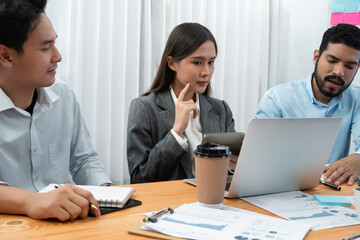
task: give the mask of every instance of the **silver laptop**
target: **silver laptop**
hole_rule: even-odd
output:
[[[296,190],[300,190],[309,189],[317,186],[334,144],[341,124],[341,118],[286,118],[284,119],[252,119],[248,126],[234,174],[232,178],[229,190],[225,192],[225,197],[231,198],[251,196]]]
[[[242,132],[225,132],[221,133],[214,133],[204,134],[202,138],[202,144],[209,143],[213,143],[226,146],[228,147],[232,154],[234,154],[238,155],[240,151],[244,137],[244,133]]]

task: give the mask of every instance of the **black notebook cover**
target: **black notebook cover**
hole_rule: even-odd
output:
[[[143,204],[142,203],[141,201],[133,199],[129,199],[125,205],[121,208],[111,207],[100,207],[100,211],[102,215],[105,214],[117,211],[128,208],[139,205]],[[95,216],[91,210],[90,208],[89,211],[88,216],[95,217]]]

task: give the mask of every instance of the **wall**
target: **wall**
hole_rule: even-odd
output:
[[[273,66],[270,70],[271,76],[270,83],[270,87],[274,86],[280,83],[288,82],[305,78],[314,70],[314,65],[312,61],[313,51],[319,47],[324,31],[330,27],[331,7],[331,0],[280,0],[279,9],[278,36],[278,47],[277,52],[271,52],[272,57],[276,57],[277,66]],[[354,78],[354,83],[360,84],[360,73]]]

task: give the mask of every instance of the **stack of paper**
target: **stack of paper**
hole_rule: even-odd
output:
[[[250,203],[267,210],[277,215],[292,221],[311,225],[311,230],[316,230],[360,224],[360,216],[358,216],[354,210],[340,206],[320,205],[312,196],[299,191],[292,191],[290,192],[286,192],[274,194],[270,194],[243,198],[242,199]]]
[[[176,209],[174,213],[166,216],[162,218],[155,223],[146,223],[142,228],[146,230],[156,231],[179,238],[202,239],[290,239],[303,239],[310,228],[310,225],[301,224],[248,211],[238,209],[238,211],[229,211],[204,207],[196,204],[185,204]]]

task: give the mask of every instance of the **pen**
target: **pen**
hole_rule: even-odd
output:
[[[158,219],[162,216],[166,214],[170,214],[174,213],[174,210],[170,208],[164,208],[160,210],[156,212],[155,212],[151,215],[143,219],[143,222],[150,222],[154,223],[157,222]]]
[[[360,234],[357,234],[353,235],[349,237],[343,238],[343,240],[355,240],[360,238]]]
[[[324,184],[326,186],[334,189],[338,191],[342,190],[341,189],[341,187],[331,183],[327,182],[323,180],[320,180],[320,183]]]
[[[89,207],[93,210],[98,210],[98,208],[94,205],[90,203],[89,202]],[[54,184],[54,187],[56,188],[60,188],[63,187],[59,184]]]

